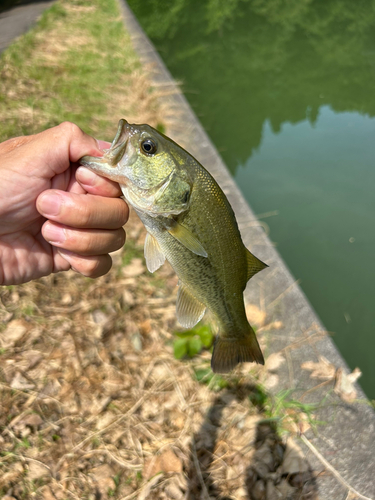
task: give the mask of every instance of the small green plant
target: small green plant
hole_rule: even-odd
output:
[[[208,349],[213,345],[214,335],[210,326],[206,324],[207,325],[198,325],[191,329],[184,332],[174,332],[177,338],[174,342],[174,355],[176,359],[180,359],[186,356],[192,358],[201,352],[204,347]]]
[[[210,390],[215,391],[213,392],[218,392],[227,387],[228,387],[229,383],[226,379],[219,375],[213,373],[210,367],[200,368],[194,369],[194,373],[197,381],[208,386]]]
[[[264,412],[268,420],[278,421],[280,432],[289,432],[294,429],[302,429],[305,424],[308,424],[315,432],[318,425],[323,425],[327,422],[316,420],[314,417],[313,413],[322,406],[322,402],[318,403],[305,403],[292,398],[291,396],[295,389],[288,389],[278,393],[274,396],[268,396],[264,403]]]
[[[31,446],[31,444],[29,440],[25,437],[23,439],[17,443],[15,449],[22,447],[25,448],[30,448]]]
[[[32,316],[34,315],[36,310],[36,306],[33,304],[26,304],[22,310],[22,313],[26,316]]]

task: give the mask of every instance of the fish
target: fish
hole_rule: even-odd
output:
[[[161,267],[167,259],[179,278],[176,305],[176,313],[179,323],[186,328],[191,328],[201,320],[208,308],[217,321],[218,331],[214,344],[211,362],[213,373],[227,373],[241,362],[265,363],[255,332],[247,320],[243,293],[249,279],[268,266],[254,255],[244,246],[232,207],[224,193],[210,173],[189,153],[168,137],[146,124],[141,125],[129,124],[125,119],[121,119],[114,139],[109,149],[104,151],[103,157],[83,156],[80,160],[81,164],[99,175],[119,183],[125,199],[135,210],[147,230],[144,251],[147,268],[152,273]]]

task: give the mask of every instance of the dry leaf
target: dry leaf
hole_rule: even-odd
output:
[[[277,371],[277,370],[285,360],[285,359],[279,351],[278,353],[274,353],[269,356],[266,360],[265,362],[265,366],[266,370],[271,371],[269,372]]]
[[[28,479],[31,480],[35,480],[40,478],[45,477],[50,475],[49,471],[46,467],[39,463],[35,462],[30,462],[28,466]]]
[[[269,390],[277,386],[279,382],[279,376],[275,374],[267,374],[267,375],[264,382],[264,387],[268,390]]]
[[[8,325],[4,331],[0,335],[0,340],[3,347],[6,348],[10,347],[14,345],[19,341],[20,341],[27,331],[27,325],[24,321],[20,320],[12,320]]]
[[[304,413],[293,409],[286,409],[286,415],[284,420],[284,424],[285,428],[296,434],[303,434],[311,427],[308,416]]]
[[[182,472],[182,462],[175,454],[170,448],[160,455],[152,458],[146,461],[144,469],[145,471],[144,476],[147,480],[152,477],[161,472]]]
[[[301,368],[307,370],[311,371],[310,377],[313,378],[329,380],[335,378],[336,369],[334,365],[330,363],[327,359],[320,355],[318,362],[309,361],[301,364]]]
[[[256,305],[252,304],[248,304],[246,307],[246,314],[250,324],[254,324],[258,327],[262,327],[264,325],[266,317],[266,313],[256,306]]]
[[[19,421],[19,424],[22,424],[26,426],[29,426],[36,429],[43,423],[43,419],[37,414],[36,413],[32,413],[27,415]]]
[[[17,372],[9,386],[13,388],[14,389],[25,390],[34,388],[34,385],[27,380],[20,372]]]
[[[9,472],[7,472],[1,475],[0,480],[0,488],[6,487],[8,488],[11,483],[15,481],[21,476],[23,475],[23,468],[21,464],[20,463],[16,463]]]
[[[109,489],[114,489],[116,486],[115,482],[113,478],[115,474],[112,468],[108,464],[104,464],[90,470],[90,473],[93,477],[95,481],[96,486],[102,495],[105,495]]]
[[[309,470],[307,462],[301,449],[292,439],[289,439],[287,443],[286,448],[284,454],[284,459],[281,468],[282,474],[289,476],[292,474],[308,471]]]
[[[355,400],[357,396],[357,392],[354,386],[355,383],[362,374],[359,368],[355,368],[352,373],[348,374],[345,373],[341,367],[337,370],[335,383],[334,392],[340,396],[340,398],[346,402],[351,403]]]

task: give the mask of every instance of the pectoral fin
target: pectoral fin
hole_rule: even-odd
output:
[[[190,230],[180,224],[176,223],[172,228],[168,229],[168,232],[183,245],[191,251],[196,254],[204,257],[208,257],[207,253],[201,244],[193,234]]]
[[[186,328],[191,328],[201,320],[205,312],[206,306],[196,299],[187,289],[182,282],[179,282],[179,287],[177,296],[176,309],[177,318],[180,324]]]
[[[151,273],[152,273],[158,269],[163,265],[165,261],[165,257],[161,249],[159,244],[155,238],[147,232],[144,248],[144,252],[147,268]]]
[[[268,267],[268,265],[264,263],[256,257],[248,250],[247,251],[247,280],[248,280],[260,271]]]

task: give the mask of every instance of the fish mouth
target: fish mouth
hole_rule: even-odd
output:
[[[118,130],[109,150],[103,156],[111,166],[115,166],[121,159],[124,155],[130,134],[130,126],[128,122],[124,119],[120,119],[118,125]]]
[[[129,123],[124,119],[120,119],[118,125],[117,133],[109,149],[104,151],[104,155],[100,157],[86,155],[79,160],[81,164],[98,173],[103,172],[103,167],[116,167],[124,155],[126,150],[131,131]]]

